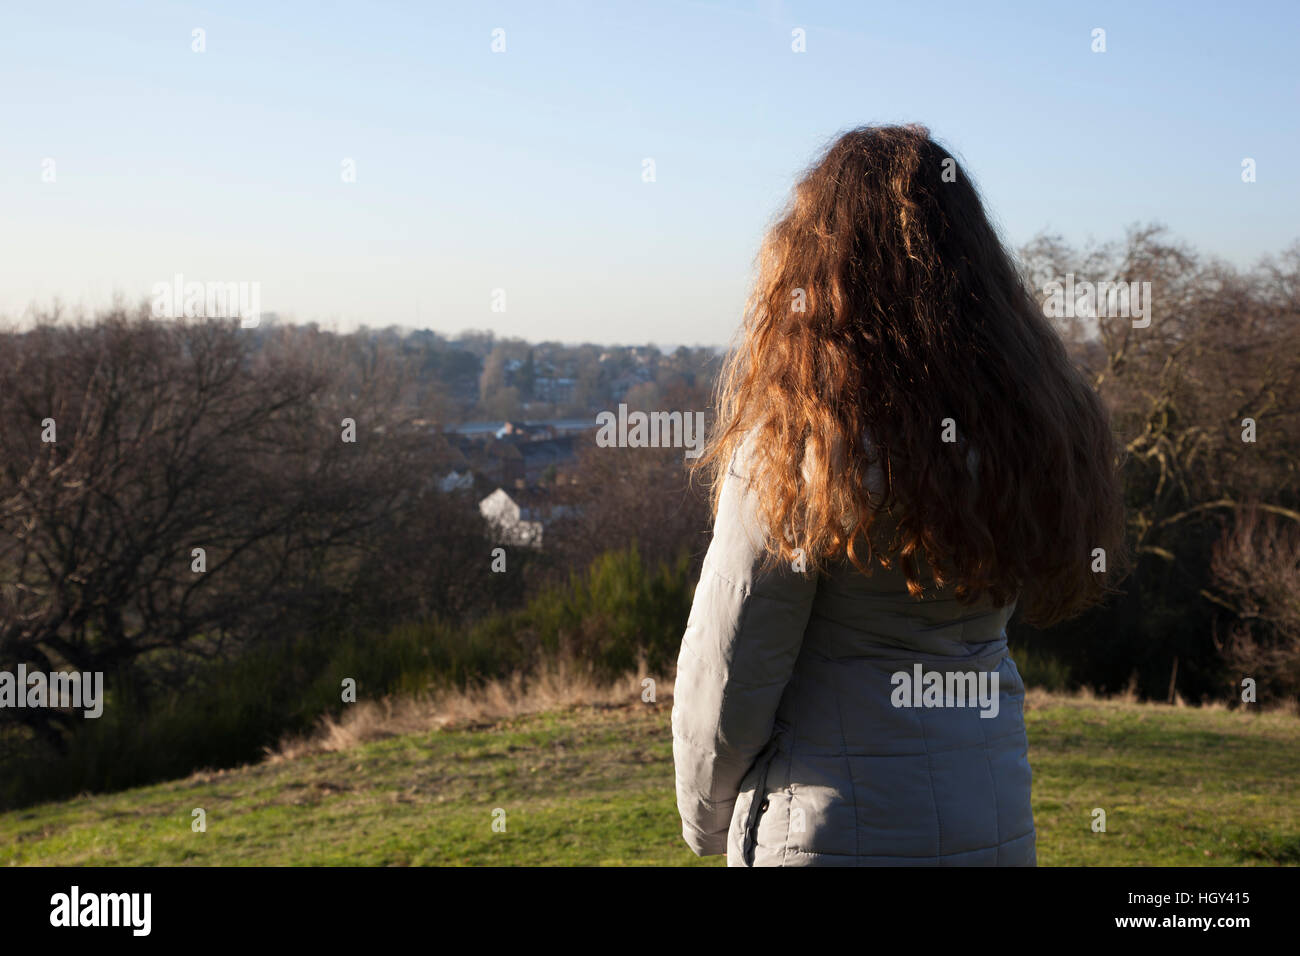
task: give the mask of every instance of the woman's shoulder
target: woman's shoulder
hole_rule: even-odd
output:
[[[886,469],[890,464],[868,429],[864,428],[861,434],[861,443],[856,452],[866,457],[864,481],[870,499],[882,502],[886,492]],[[728,476],[747,481],[753,477],[760,458],[761,433],[759,428],[751,427],[743,433],[734,448],[727,469]],[[805,447],[801,468],[801,473],[805,483],[814,483],[819,471],[831,469],[840,474],[847,463],[844,458],[848,454],[842,436],[831,442],[830,460],[823,462],[815,446],[810,444]],[[978,481],[979,452],[972,444],[967,450],[966,461],[973,480]]]
[[[760,459],[761,432],[757,427],[750,427],[737,441],[728,463],[727,474],[732,477],[748,480],[753,476]],[[846,464],[843,438],[837,438],[831,443],[830,460],[824,463],[815,446],[810,444],[805,447],[801,467],[801,474],[806,483],[813,482],[819,471],[832,468],[839,472]],[[883,495],[885,486],[883,462],[868,432],[864,430],[862,437],[862,447],[869,459],[865,482],[872,497]]]

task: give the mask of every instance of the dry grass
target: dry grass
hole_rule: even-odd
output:
[[[1100,695],[1087,686],[1071,691],[1051,691],[1038,687],[1027,687],[1025,697],[1025,711],[1062,704],[1064,702],[1090,702],[1104,704],[1126,705],[1138,704],[1157,707],[1165,706],[1176,709],[1225,712],[1244,708],[1230,707],[1224,701],[1212,700],[1193,705],[1177,692],[1171,705],[1160,701],[1142,700],[1136,692],[1135,683],[1131,682],[1124,691],[1111,695]],[[1300,718],[1300,701],[1287,698],[1271,704],[1251,704],[1245,709],[1257,713],[1277,713]]]
[[[346,751],[363,743],[411,733],[490,726],[502,720],[525,715],[583,707],[604,707],[630,705],[642,699],[645,667],[611,682],[597,681],[583,665],[568,660],[549,662],[533,674],[492,680],[464,690],[449,690],[425,696],[386,697],[352,704],[338,716],[324,715],[309,734],[286,737],[265,751],[270,762],[296,759],[309,754]],[[1072,692],[1048,691],[1034,686],[1026,689],[1025,710],[1060,705],[1064,700],[1129,705],[1140,703],[1133,681],[1122,693],[1103,697],[1087,687]],[[655,696],[661,700],[672,700],[673,682],[672,675],[655,678]],[[1276,711],[1300,717],[1300,706],[1292,699],[1272,707],[1250,706],[1258,712]],[[1228,710],[1222,702],[1214,702],[1199,707],[1205,710]],[[1191,707],[1180,695],[1176,695],[1172,708]]]
[[[360,701],[336,716],[326,714],[309,734],[284,738],[266,751],[270,762],[296,759],[309,754],[344,751],[367,742],[400,735],[452,728],[459,729],[487,726],[512,717],[584,706],[604,707],[625,705],[642,700],[644,667],[610,683],[596,680],[584,667],[567,660],[549,662],[531,675],[516,674],[507,679],[495,679],[464,690],[450,690],[423,696]],[[671,700],[673,679],[656,677],[654,689],[656,700]]]

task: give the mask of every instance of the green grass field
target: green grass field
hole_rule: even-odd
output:
[[[669,703],[532,715],[491,726],[397,736],[348,750],[212,773],[110,795],[87,797],[0,814],[0,861],[12,865],[723,865],[721,856],[700,860],[681,842],[674,800]],[[1040,865],[1300,865],[1300,719],[1281,713],[1240,713],[1059,697],[1038,697],[1027,712]],[[1108,833],[1092,832],[1092,810],[1106,809]],[[193,809],[206,811],[207,832],[191,831]],[[497,809],[504,810],[504,833],[492,828]]]

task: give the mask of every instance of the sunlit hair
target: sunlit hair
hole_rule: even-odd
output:
[[[708,448],[695,465],[712,479],[714,513],[724,474],[742,443],[749,449],[746,470],[768,530],[768,559],[816,571],[847,559],[863,573],[897,559],[914,597],[928,589],[918,559],[923,558],[935,586],[948,587],[962,604],[985,600],[1001,607],[1015,599],[1030,624],[1048,626],[1102,600],[1124,560],[1123,503],[1117,450],[1105,407],[1069,358],[1057,333],[1027,288],[989,220],[967,172],[918,125],[859,128],[840,136],[796,186],[790,205],[765,239],[739,345],[728,357],[718,384],[717,417]],[[874,462],[883,478],[883,495],[873,495],[866,479]],[[1094,572],[1096,548],[1104,548],[1109,574]]]

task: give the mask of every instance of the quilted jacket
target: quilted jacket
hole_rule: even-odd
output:
[[[1030,801],[1031,779],[1023,714],[1024,682],[1008,653],[1005,626],[1015,606],[964,606],[932,582],[920,599],[908,595],[901,572],[877,566],[866,576],[847,564],[816,574],[788,569],[760,570],[763,537],[745,479],[744,453],[734,458],[723,483],[714,529],[679,654],[672,719],[677,802],[685,841],[698,855],[724,854],[733,866],[882,865],[1036,865],[1035,830]],[[987,695],[976,706],[974,684],[982,673]]]

